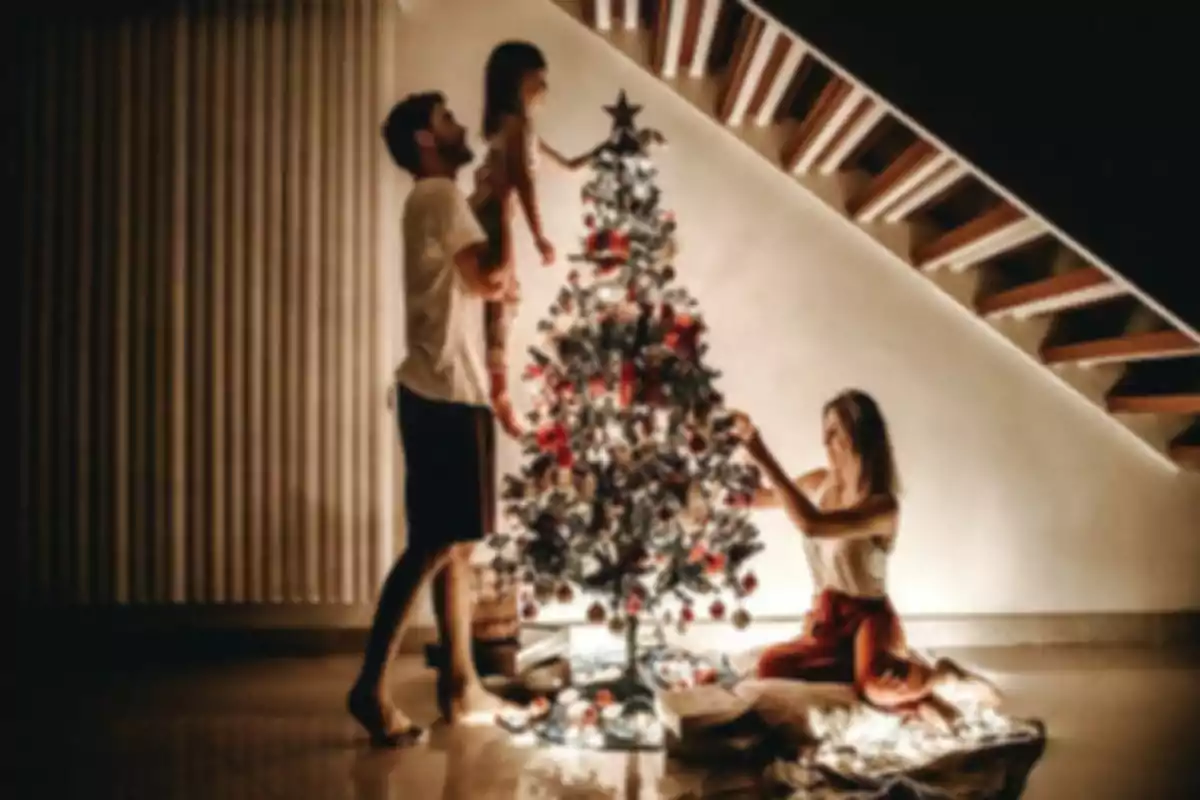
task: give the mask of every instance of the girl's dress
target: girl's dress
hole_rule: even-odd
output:
[[[528,125],[514,117],[508,117],[489,141],[484,162],[475,174],[475,189],[469,201],[488,239],[484,259],[480,266],[485,273],[501,270],[506,274],[507,296],[505,300],[485,302],[485,330],[488,368],[493,380],[493,389],[504,390],[505,360],[509,326],[516,306],[518,284],[515,272],[512,241],[512,223],[518,200],[514,186],[514,173],[518,166],[509,159],[513,136],[523,136],[528,167],[531,172],[536,169],[538,149],[536,137]]]

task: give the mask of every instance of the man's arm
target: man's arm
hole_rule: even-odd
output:
[[[502,294],[502,281],[499,275],[486,272],[482,266],[486,243],[486,235],[465,198],[456,186],[448,185],[440,204],[442,216],[442,244],[446,251],[453,254],[453,264],[467,290],[487,300],[498,299]]]
[[[498,301],[505,295],[502,275],[495,271],[485,271],[481,265],[485,244],[478,243],[464,246],[454,254],[454,265],[464,285],[471,293],[481,297],[487,301]]]

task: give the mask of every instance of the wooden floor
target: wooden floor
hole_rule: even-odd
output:
[[[401,752],[371,752],[341,710],[342,697],[356,666],[354,658],[337,657],[101,672],[92,670],[83,655],[77,663],[31,675],[3,675],[4,726],[0,746],[0,798],[317,798],[321,800],[571,798],[684,798],[745,796],[716,794],[727,775],[667,763],[660,757],[515,749],[495,728],[435,729],[428,746]],[[1200,760],[1195,757],[1194,732],[1200,705],[1200,653],[1046,648],[949,653],[984,668],[1009,694],[1014,712],[1043,717],[1052,736],[1046,755],[1032,773],[1026,797],[1047,800],[1069,798],[1187,798],[1200,791]],[[432,678],[414,657],[403,662],[396,697],[420,721],[433,721]]]

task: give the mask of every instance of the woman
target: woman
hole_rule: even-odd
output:
[[[966,680],[968,675],[944,658],[933,667],[909,653],[897,615],[886,593],[886,561],[895,544],[899,511],[897,474],[887,426],[876,402],[865,392],[850,390],[838,395],[824,406],[822,434],[829,465],[791,480],[762,441],[746,414],[737,414],[734,430],[774,488],[761,491],[756,506],[782,506],[805,537],[804,545],[816,593],[804,634],[799,639],[767,648],[757,663],[758,677],[853,683],[864,700],[879,708],[947,719],[957,713],[932,692],[942,679]],[[994,702],[994,690],[971,679],[979,702]]]

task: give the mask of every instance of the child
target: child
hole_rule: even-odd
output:
[[[506,289],[504,300],[485,303],[486,358],[491,386],[491,399],[499,422],[510,435],[520,435],[508,393],[506,377],[506,345],[511,316],[505,306],[514,307],[520,297],[513,256],[512,241],[513,205],[519,201],[545,267],[554,263],[556,251],[543,232],[534,178],[540,153],[565,168],[574,170],[586,163],[591,154],[568,160],[541,141],[533,128],[533,118],[547,94],[546,59],[534,44],[510,40],[495,47],[486,64],[483,133],[488,148],[483,165],[476,172],[476,187],[469,201],[488,238],[486,257],[481,261],[481,269],[501,275]]]

